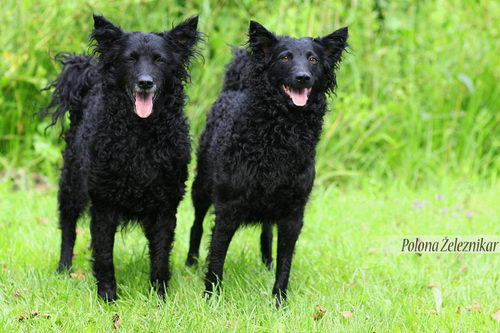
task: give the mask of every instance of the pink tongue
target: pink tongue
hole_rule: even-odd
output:
[[[153,104],[153,93],[137,93],[135,97],[135,106],[137,115],[142,118],[146,118],[150,116],[152,112]]]
[[[289,94],[293,102],[296,106],[304,106],[307,102],[308,98],[307,93],[307,89],[300,89],[296,90],[292,89]]]

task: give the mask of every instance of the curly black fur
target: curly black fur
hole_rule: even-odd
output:
[[[261,249],[264,263],[270,268],[272,261],[272,224],[278,224],[278,248],[275,284],[273,290],[279,304],[286,294],[293,251],[303,223],[304,209],[313,185],[315,170],[315,150],[322,128],[323,117],[327,109],[326,95],[334,90],[336,83],[335,73],[343,51],[347,46],[347,28],[340,29],[330,35],[320,38],[304,38],[298,39],[273,35],[257,22],[251,22],[249,34],[249,50],[235,49],[234,59],[227,69],[223,89],[208,117],[206,128],[202,134],[197,156],[197,174],[192,187],[192,196],[195,212],[187,264],[192,265],[198,256],[204,216],[210,205],[214,204],[216,217],[208,257],[208,270],[205,280],[207,293],[211,293],[222,277],[223,265],[230,241],[239,226],[248,223],[262,223]],[[302,107],[300,98],[294,99],[285,92],[285,86],[302,94],[310,90],[306,104]]]
[[[126,32],[101,16],[94,16],[95,27],[91,35],[95,46],[95,55],[79,55],[65,54],[59,58],[63,65],[63,70],[53,84],[52,100],[48,107],[56,110],[51,114],[54,123],[69,110],[71,125],[65,136],[67,145],[63,154],[64,159],[58,196],[60,217],[60,227],[62,231],[61,256],[58,270],[63,271],[71,267],[77,220],[90,202],[93,267],[100,296],[109,301],[116,299],[116,286],[113,262],[113,247],[115,233],[119,225],[128,221],[139,221],[149,241],[151,265],[151,283],[162,296],[170,277],[169,256],[173,244],[177,207],[185,192],[185,184],[188,174],[187,166],[190,160],[190,144],[187,121],[183,111],[185,97],[184,84],[188,77],[188,64],[195,51],[195,44],[200,38],[197,28],[197,16],[163,33]],[[140,118],[136,98],[149,95],[151,108]]]

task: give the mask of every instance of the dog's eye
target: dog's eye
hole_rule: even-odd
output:
[[[165,59],[161,57],[156,57],[155,60],[155,62],[160,63],[164,63],[165,61]]]
[[[136,57],[132,56],[128,56],[126,60],[129,62],[136,62],[137,58],[136,60]]]
[[[280,57],[280,60],[283,62],[288,62],[289,61],[289,57],[287,56],[284,56]]]
[[[311,56],[309,59],[308,59],[311,64],[315,64],[319,62],[317,58]]]

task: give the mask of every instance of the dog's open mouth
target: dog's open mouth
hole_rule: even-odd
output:
[[[146,118],[150,116],[152,112],[153,108],[153,105],[154,91],[134,91],[135,105],[135,111],[137,115],[141,118]]]
[[[288,87],[284,84],[283,88],[286,94],[291,98],[294,105],[298,106],[302,106],[306,105],[309,95],[311,91],[311,88],[294,88]]]

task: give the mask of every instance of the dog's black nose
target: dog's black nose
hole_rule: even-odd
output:
[[[311,78],[309,73],[303,72],[299,72],[298,74],[297,72],[295,79],[298,81],[296,82],[303,83],[308,82],[310,79]]]
[[[147,75],[143,75],[139,77],[138,86],[141,89],[147,90],[153,87],[153,79],[151,76]]]

